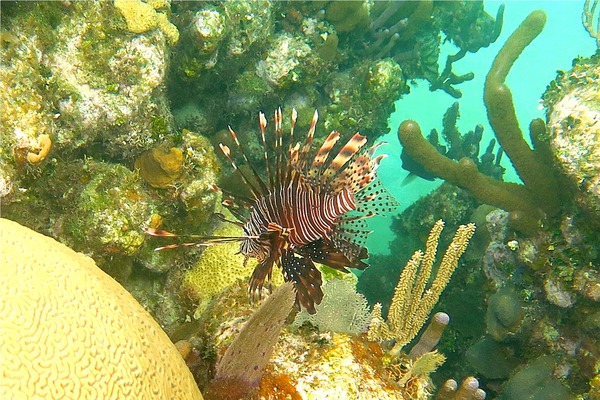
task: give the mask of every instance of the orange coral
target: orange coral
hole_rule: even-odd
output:
[[[38,152],[27,152],[27,161],[31,164],[35,164],[39,163],[45,159],[49,153],[52,146],[52,142],[49,135],[43,134],[38,137],[38,143],[37,148],[39,149]]]

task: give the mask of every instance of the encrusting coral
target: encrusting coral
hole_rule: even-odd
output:
[[[179,39],[179,33],[176,26],[169,22],[166,14],[157,12],[155,10],[169,5],[169,1],[160,1],[144,2],[140,0],[115,0],[114,5],[121,13],[125,19],[127,24],[128,30],[133,33],[143,33],[155,28],[159,28],[164,34],[169,44],[173,45],[177,43]]]
[[[509,38],[496,57],[486,79],[484,98],[490,123],[501,146],[513,164],[524,184],[497,181],[479,172],[473,161],[466,158],[456,162],[442,155],[422,136],[418,123],[411,120],[404,121],[399,127],[398,136],[404,148],[416,161],[420,163],[431,173],[451,183],[466,189],[479,201],[502,208],[510,212],[516,228],[531,234],[538,225],[542,216],[554,216],[558,213],[561,203],[559,182],[553,177],[548,150],[541,138],[545,131],[545,123],[540,119],[533,120],[530,126],[530,131],[535,150],[531,149],[523,137],[517,121],[510,91],[504,81],[511,67],[525,47],[540,33],[544,26],[546,18],[544,11],[533,11],[521,24]]]
[[[51,239],[9,220],[0,219],[0,348],[0,397],[4,399],[39,398],[48,399],[117,398],[172,399],[203,399],[192,376],[177,350],[160,327],[135,299],[115,281],[98,268],[91,259]]]
[[[153,187],[158,188],[166,188],[176,179],[181,175],[184,161],[183,152],[177,148],[167,148],[163,146],[158,146],[143,153],[135,162],[135,167],[139,170],[140,174],[145,181]]]

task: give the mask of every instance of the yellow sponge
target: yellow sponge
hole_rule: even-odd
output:
[[[176,349],[162,329],[132,296],[115,281],[99,269],[91,259],[74,251],[54,240],[6,219],[0,219],[0,383],[0,399],[203,399],[190,372]]]
[[[172,45],[178,42],[179,37],[179,33],[175,25],[169,22],[165,13],[157,13],[155,9],[164,6],[163,2],[155,2],[149,3],[138,0],[115,0],[114,5],[122,14],[127,24],[128,30],[133,33],[143,33],[155,28],[160,28],[167,39],[168,43]]]

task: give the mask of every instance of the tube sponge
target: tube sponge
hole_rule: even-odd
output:
[[[5,399],[203,399],[192,376],[177,350],[160,327],[135,299],[113,279],[100,270],[90,258],[75,252],[62,244],[7,219],[0,219],[0,343],[0,398]]]

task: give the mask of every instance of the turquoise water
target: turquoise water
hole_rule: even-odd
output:
[[[584,1],[511,1],[505,2],[504,22],[501,35],[496,42],[474,54],[469,53],[461,60],[454,64],[454,69],[458,75],[473,71],[476,77],[471,81],[457,85],[463,94],[460,102],[460,118],[457,126],[462,133],[471,130],[479,123],[485,127],[482,148],[495,136],[488,122],[482,98],[485,78],[495,56],[508,37],[531,11],[542,8],[547,14],[547,21],[544,30],[524,51],[514,65],[506,81],[512,92],[516,111],[523,132],[527,133],[529,122],[535,118],[546,118],[540,100],[547,86],[556,76],[556,70],[569,70],[573,59],[579,56],[589,56],[595,52],[596,45],[581,23],[581,13]],[[401,166],[400,158],[401,148],[396,135],[399,124],[406,119],[416,119],[425,135],[433,128],[441,129],[443,113],[457,100],[440,90],[430,93],[427,82],[420,82],[418,86],[411,86],[411,93],[396,101],[396,111],[390,116],[389,123],[390,132],[380,139],[389,142],[379,151],[390,155],[381,164],[379,175],[387,188],[401,204],[399,212],[441,184],[441,179],[431,182],[418,178],[402,187],[402,182],[408,174]],[[394,236],[389,228],[389,217],[385,216],[373,221],[374,232],[369,239],[370,253],[389,254],[388,243]],[[448,54],[455,54],[457,50],[452,44],[446,43],[442,48],[439,64],[443,66]],[[502,160],[502,164],[507,170],[504,180],[519,181],[506,156]],[[485,9],[491,15],[495,15],[501,2],[495,1],[485,1]]]

